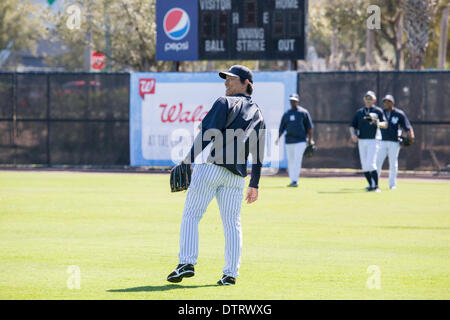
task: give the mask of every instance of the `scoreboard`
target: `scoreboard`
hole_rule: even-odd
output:
[[[307,15],[307,0],[157,0],[157,59],[177,61],[186,60],[295,60],[305,58]],[[179,35],[185,31],[185,37],[179,39],[170,35]]]
[[[199,11],[198,15],[199,23],[198,33],[199,45],[199,58],[206,60],[214,59],[227,60],[256,60],[265,59],[288,60],[304,59],[305,43],[305,1],[296,0],[199,0]]]

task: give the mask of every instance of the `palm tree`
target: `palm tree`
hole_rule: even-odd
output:
[[[401,2],[404,12],[404,25],[407,41],[406,40],[407,56],[407,69],[421,69],[424,63],[426,50],[428,45],[428,36],[430,25],[436,11],[438,3],[438,0],[405,0]]]

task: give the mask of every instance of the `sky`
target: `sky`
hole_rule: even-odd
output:
[[[51,5],[51,9],[54,10],[61,10],[63,7],[63,0],[55,0],[53,4]],[[30,0],[35,3],[42,4],[44,6],[49,6],[47,0]]]

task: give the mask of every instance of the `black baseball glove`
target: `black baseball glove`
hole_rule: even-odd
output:
[[[400,136],[398,139],[401,146],[406,146],[406,147],[411,145],[413,142],[413,140],[412,139],[408,137],[404,137]]]
[[[180,191],[187,190],[190,184],[191,180],[191,165],[189,164],[181,163],[171,169],[170,174],[170,182],[171,192],[176,192]]]
[[[317,148],[314,142],[312,140],[311,143],[308,143],[305,150],[304,155],[307,157],[312,157]]]
[[[368,121],[371,125],[378,126],[379,120],[378,115],[376,113],[372,113],[372,112],[364,116],[364,120]]]

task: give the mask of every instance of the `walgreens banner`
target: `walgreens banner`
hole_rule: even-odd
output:
[[[217,98],[225,94],[224,80],[219,77],[217,73],[132,73],[130,79],[130,166],[171,166],[179,162],[186,154],[192,145],[194,138],[199,131],[199,125]],[[254,72],[254,91],[252,98],[260,107],[267,126],[267,134],[264,167],[287,168],[283,143],[277,146],[274,142],[278,135],[278,128],[282,114],[289,108],[289,94],[296,92],[297,84],[297,76],[295,72]],[[196,163],[202,162],[208,157],[208,148],[196,158]]]

